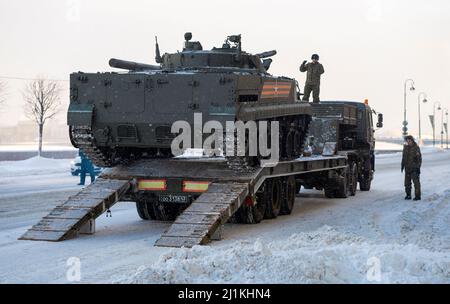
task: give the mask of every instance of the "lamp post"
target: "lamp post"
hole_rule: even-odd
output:
[[[448,122],[448,118],[449,112],[448,114],[448,109],[446,109],[446,114],[445,112],[446,118],[446,130],[445,128],[446,136],[446,147],[447,151],[449,149],[448,142],[448,129],[449,127]]]
[[[410,79],[407,79],[404,83],[404,118],[402,132],[403,130],[403,135],[404,139],[408,134],[408,130],[407,125],[408,125],[407,118],[406,99],[407,101],[407,85],[409,81],[411,84],[410,91],[414,91],[415,89],[414,84],[414,80]]]
[[[435,116],[436,109],[436,105],[438,105],[438,110],[441,110],[441,106],[440,102],[434,102],[433,107],[433,126],[432,124],[433,130],[433,147],[435,147],[435,137],[436,121],[436,114]]]
[[[449,112],[448,111],[446,108],[442,108],[441,113],[441,147],[443,150],[444,143],[443,139],[444,131],[444,113],[445,111]]]
[[[420,92],[418,96],[418,105],[419,125],[419,143],[421,143],[421,110],[420,101],[421,103],[421,96],[423,96],[423,103],[426,103],[427,101],[427,94],[423,92]]]

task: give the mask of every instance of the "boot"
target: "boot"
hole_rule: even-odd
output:
[[[412,200],[416,201],[420,201],[421,199],[421,197],[419,196],[417,196]]]
[[[411,200],[412,199],[411,195],[407,194],[405,197],[405,200]]]

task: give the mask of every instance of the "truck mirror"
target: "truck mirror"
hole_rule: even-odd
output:
[[[383,126],[383,114],[380,113],[379,115],[378,113],[378,117],[377,128],[382,128]]]

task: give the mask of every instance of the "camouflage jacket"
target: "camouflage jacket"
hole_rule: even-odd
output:
[[[404,146],[403,150],[402,165],[402,169],[410,170],[413,169],[418,169],[420,168],[422,163],[422,159],[421,152],[419,146],[415,143],[414,142],[411,146],[407,145]]]
[[[300,71],[303,72],[307,72],[306,84],[309,85],[320,85],[320,82],[321,76],[324,72],[324,69],[322,64],[318,63],[305,63],[307,64],[302,64],[300,67]]]

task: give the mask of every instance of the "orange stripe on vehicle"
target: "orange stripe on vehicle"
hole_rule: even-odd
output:
[[[290,91],[272,91],[268,92],[262,92],[262,95],[282,95],[286,94],[289,95],[290,93]]]
[[[141,190],[157,190],[162,191],[166,190],[167,187],[166,180],[139,180],[138,185],[138,189]]]
[[[187,181],[183,181],[183,192],[205,192],[208,190],[210,182],[205,182]]]
[[[282,87],[289,88],[293,86],[289,84],[287,85],[282,85],[284,84],[279,85],[281,84],[275,85],[270,85],[264,84],[263,88],[264,86],[264,88],[269,87]]]

